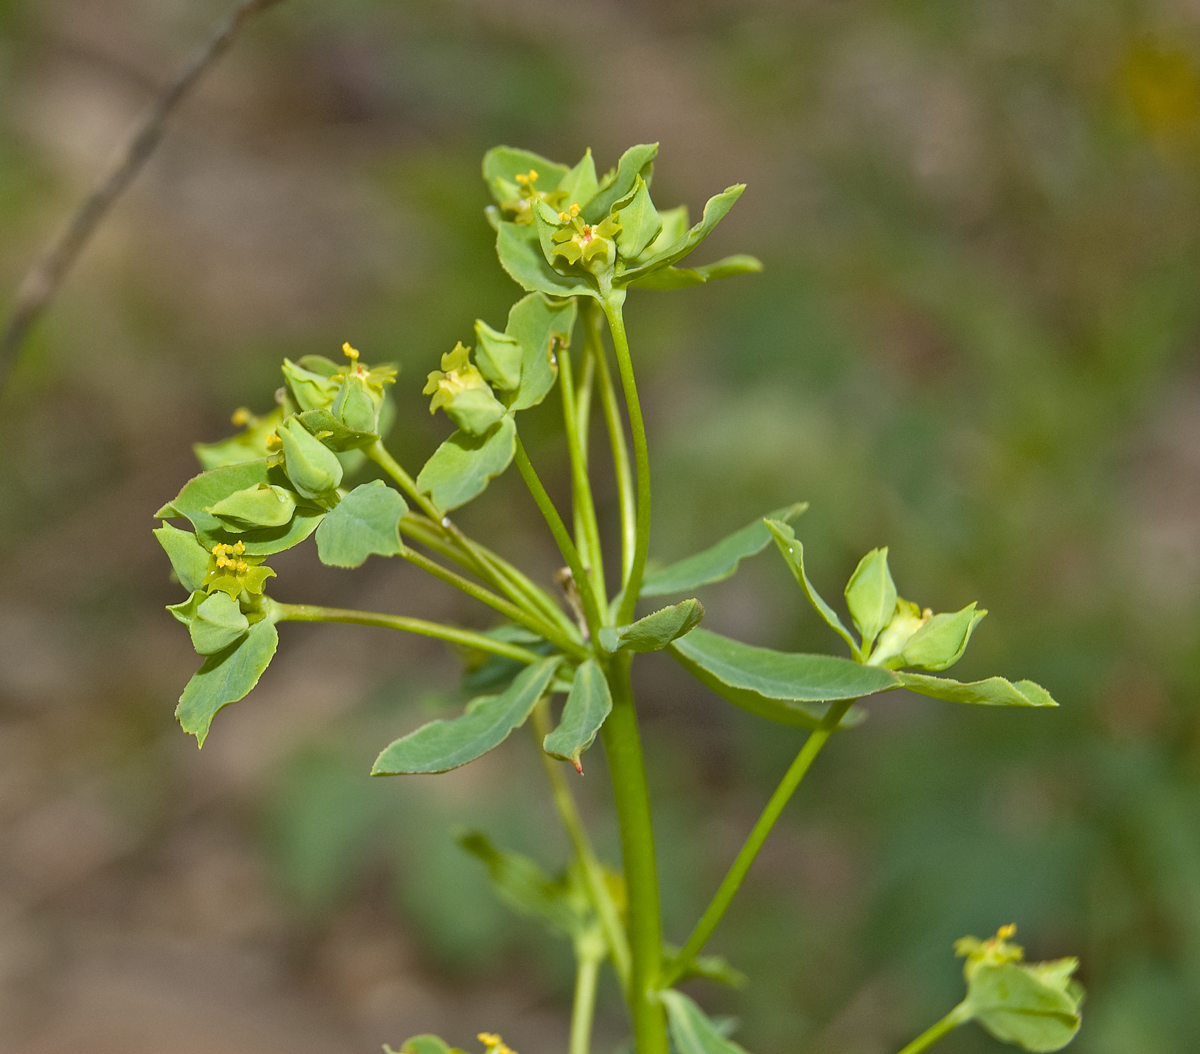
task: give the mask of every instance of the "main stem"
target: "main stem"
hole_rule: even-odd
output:
[[[898,1054],[919,1054],[958,1026],[971,1019],[971,1012],[963,1002],[955,1007],[943,1018],[929,1029],[903,1048]]]
[[[630,421],[634,447],[636,475],[637,499],[634,549],[617,618],[617,625],[630,622],[639,596],[648,551],[651,508],[651,497],[648,450],[644,425],[622,312],[624,293],[623,289],[613,293],[602,302],[611,332]]]
[[[722,883],[685,945],[669,968],[662,987],[668,987],[680,978],[700,953],[723,916],[774,825],[815,759],[852,704],[852,700],[833,704],[818,727],[812,731],[773,794]]]
[[[637,1054],[669,1054],[664,1010],[656,995],[659,988],[662,965],[662,942],[659,891],[649,794],[630,680],[630,654],[621,651],[611,659],[607,676],[613,700],[612,711],[601,729],[611,775],[621,839],[628,907],[628,932],[632,963],[629,999]]]

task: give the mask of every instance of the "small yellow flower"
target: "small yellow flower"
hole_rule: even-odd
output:
[[[499,1034],[480,1032],[477,1037],[480,1042],[484,1044],[487,1049],[487,1054],[516,1054],[503,1041]]]

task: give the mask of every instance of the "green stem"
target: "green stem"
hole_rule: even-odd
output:
[[[407,561],[503,614],[512,621],[524,626],[556,646],[565,653],[581,660],[590,657],[590,650],[568,637],[539,617],[517,606],[485,588],[444,567],[407,546],[401,555]]]
[[[602,866],[596,855],[566,779],[562,764],[542,751],[542,742],[551,729],[547,702],[544,698],[535,708],[531,716],[531,725],[538,744],[538,752],[550,783],[555,805],[581,868],[593,908],[598,918],[608,951],[623,992],[629,992],[631,965],[629,945]]]
[[[609,436],[617,487],[622,539],[622,585],[629,580],[637,537],[636,514],[633,479],[622,417],[600,333],[600,309],[589,300],[583,306],[584,314],[586,346],[597,371],[601,404]]]
[[[350,623],[388,628],[440,639],[461,645],[482,650],[529,664],[541,661],[545,657],[520,646],[496,640],[483,634],[417,618],[355,610],[331,608],[314,605],[299,605],[273,602],[278,621]]]
[[[589,1054],[594,1012],[599,966],[604,954],[604,942],[593,932],[583,934],[576,942],[577,974],[572,1013],[569,1049],[569,1054]]]
[[[428,517],[435,523],[440,523],[442,514],[428,497],[419,491],[414,481],[386,449],[381,441],[376,441],[373,445],[364,449],[367,457],[381,467],[400,487],[421,510]]]
[[[588,473],[587,457],[580,431],[580,408],[576,400],[569,349],[562,349],[559,354],[561,391],[563,404],[565,429],[572,474],[572,500],[576,530],[576,545],[586,556],[593,590],[601,612],[607,604],[599,529]]]
[[[929,1029],[903,1048],[898,1054],[919,1054],[958,1026],[970,1020],[972,1016],[971,1012],[964,1002],[957,1005],[944,1017]]]
[[[588,576],[585,571],[579,554],[562,519],[536,473],[518,436],[516,440],[515,459],[520,472],[572,573],[584,610],[584,614],[590,636],[594,640],[602,624],[598,604]]]
[[[854,701],[833,704],[819,725],[810,734],[773,794],[712,900],[692,932],[683,948],[670,965],[663,980],[663,987],[670,987],[683,975],[702,950],[726,911],[768,835],[813,762]]]
[[[639,596],[648,551],[651,507],[651,495],[648,450],[644,425],[622,312],[625,291],[621,290],[610,294],[603,302],[612,337],[630,421],[635,456],[637,499],[634,550],[627,577],[623,584],[623,594],[616,622],[622,624],[630,622]]]
[[[628,907],[628,930],[632,964],[629,998],[637,1054],[668,1054],[668,1044],[664,1009],[657,997],[662,967],[662,940],[659,892],[649,794],[629,674],[630,654],[623,652],[613,657],[606,672],[614,707],[601,729],[611,776],[620,831]]]

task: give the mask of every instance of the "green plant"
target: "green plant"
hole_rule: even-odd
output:
[[[474,351],[459,343],[430,375],[425,391],[458,427],[412,477],[384,446],[395,369],[366,366],[348,344],[343,364],[318,356],[284,362],[278,407],[262,418],[238,410],[242,433],[196,450],[205,470],[159,511],[157,535],[189,597],[171,608],[206,659],[179,699],[178,719],[202,746],[216,712],[250,692],[274,655],[280,621],[372,624],[443,639],[466,650],[468,666],[500,689],[472,701],[460,718],[430,722],[384,748],[372,769],[376,776],[444,772],[479,758],[528,721],[539,736],[554,801],[573,848],[573,859],[556,878],[477,833],[462,836],[461,846],[485,865],[501,898],[571,939],[578,966],[570,1052],[587,1054],[599,967],[609,962],[627,1002],[638,1054],[727,1054],[740,1050],[676,984],[691,976],[738,984],[742,975],[703,951],[778,817],[830,736],[858,723],[857,699],[901,688],[953,702],[1028,707],[1056,705],[1043,687],[996,677],[965,683],[938,675],[959,660],[984,612],[974,605],[938,615],[898,596],[884,548],[865,555],[844,589],[853,632],[814,588],[805,571],[803,546],[790,524],[806,510],[802,503],[774,511],[693,557],[648,572],[651,489],[647,442],[622,307],[630,288],[676,289],[760,269],[753,257],[733,256],[699,268],[677,266],[725,216],[744,188],[736,184],[708,201],[701,220],[690,226],[685,207],[659,212],[649,191],[656,145],[628,149],[615,169],[598,179],[590,151],[571,169],[522,150],[495,148],[483,160],[500,263],[526,293],[512,308],[503,331],[477,320]],[[745,711],[810,733],[682,949],[663,944],[651,811],[629,670],[636,654],[665,649],[700,682]],[[372,555],[399,556],[494,609],[504,621],[487,633],[413,617],[279,602],[267,596],[268,558],[311,536],[325,564],[358,568]],[[1057,1051],[1077,1032],[1082,991],[1072,979],[1075,959],[1027,965],[1006,929],[987,942],[963,938],[968,994],[944,1019],[904,1049],[913,1054],[968,1019],[1029,1051]],[[809,602],[849,649],[849,657],[773,652],[698,628],[705,609],[690,598],[637,618],[638,602],[683,593],[726,578],[773,542]],[[448,514],[479,496],[514,460],[566,563],[554,595],[501,556],[461,531]],[[623,869],[615,872],[598,859],[574,803],[562,761],[577,767],[598,734],[604,740],[621,837]],[[517,414],[545,399],[558,384],[572,481],[570,528],[539,480],[518,433]],[[620,573],[608,575],[591,484],[590,419],[598,399],[619,494]],[[389,477],[345,488],[344,478],[369,459]],[[412,1054],[444,1054],[449,1048],[438,1038],[422,1035],[402,1048]],[[499,1037],[483,1034],[489,1054],[507,1052]],[[557,725],[548,700],[566,696]],[[619,386],[602,336],[608,327]],[[166,523],[186,519],[191,531]]]

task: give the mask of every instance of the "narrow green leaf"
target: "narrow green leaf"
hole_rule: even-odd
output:
[[[680,981],[696,978],[704,979],[736,989],[744,988],[748,982],[746,974],[732,966],[722,955],[702,955],[694,958],[680,977]],[[670,966],[672,960],[677,957],[681,949],[665,942],[663,947],[664,961]]]
[[[348,568],[359,567],[370,555],[393,556],[405,550],[399,531],[399,520],[408,510],[402,496],[380,479],[356,487],[327,515],[316,531],[316,541],[319,558],[327,565]]]
[[[194,648],[200,655],[209,656],[222,651],[243,637],[249,629],[249,623],[238,602],[223,592],[216,592],[199,603],[189,624],[189,631]]]
[[[385,775],[445,772],[468,763],[497,746],[517,727],[521,726],[550,684],[562,657],[555,656],[528,667],[520,673],[502,694],[474,699],[462,717],[451,720],[436,720],[395,741],[380,754],[372,769],[372,775]]]
[[[573,938],[581,934],[587,923],[587,905],[566,877],[552,879],[531,859],[521,854],[499,849],[483,833],[471,831],[458,835],[457,842],[461,848],[477,858],[487,867],[492,884],[501,900],[519,913],[539,919],[555,930]]]
[[[680,268],[669,266],[658,269],[628,283],[631,288],[669,290],[690,287],[712,280],[744,274],[759,273],[764,269],[761,260],[746,254],[734,254],[709,264],[693,268]]]
[[[543,253],[534,229],[506,222],[499,222],[496,247],[501,266],[518,285],[530,292],[539,292],[558,297],[585,295],[599,299],[599,290],[582,276],[569,276],[561,274],[552,268]]]
[[[198,744],[202,748],[215,714],[224,706],[241,700],[253,689],[274,655],[278,641],[277,629],[269,619],[264,619],[252,625],[244,638],[237,644],[208,658],[184,689],[176,709],[176,716],[185,731],[196,736]]]
[[[997,676],[974,682],[961,682],[946,678],[900,671],[895,674],[901,686],[918,693],[947,701],[980,705],[1054,707],[1058,705],[1046,690],[1032,681],[1026,680],[1012,682]]]
[[[617,250],[627,260],[633,260],[659,235],[664,224],[652,201],[645,181],[638,177],[626,203],[618,202],[619,210],[616,215],[621,228],[616,235]]]
[[[771,542],[771,535],[762,517],[705,550],[647,575],[644,581],[640,596],[645,597],[686,591],[727,579],[735,573],[741,561],[762,551]],[[807,503],[797,503],[768,514],[766,518],[787,523],[795,519],[807,509]]]
[[[585,222],[593,224],[602,220],[608,215],[614,204],[634,189],[636,179],[640,176],[647,185],[651,182],[653,163],[658,151],[658,143],[633,146],[625,151],[618,163],[616,170],[601,180],[597,193],[583,206],[582,215]]]
[[[814,729],[827,714],[828,703],[773,699],[751,689],[735,687],[725,682],[694,660],[679,647],[671,646],[667,650],[689,673],[713,692],[742,709],[757,716],[788,726]],[[865,717],[864,711],[854,706],[842,719],[838,728],[847,728],[859,724]]]
[[[703,605],[695,598],[657,611],[625,627],[606,627],[600,630],[599,638],[601,646],[611,653],[622,649],[640,653],[662,650],[673,641],[691,632],[700,622],[704,615]]]
[[[666,1008],[671,1038],[679,1054],[747,1054],[743,1047],[722,1035],[715,1025],[690,998],[671,988],[657,993]]]
[[[522,410],[541,402],[554,385],[558,372],[555,348],[569,345],[576,318],[577,308],[574,300],[552,302],[535,292],[519,300],[510,310],[505,331],[506,335],[517,340],[522,352],[521,380],[515,395],[500,393],[512,411]]]
[[[829,626],[833,629],[846,641],[855,657],[860,658],[860,651],[853,637],[830,606],[823,600],[809,581],[804,568],[803,545],[795,536],[791,527],[782,522],[767,519],[766,525],[774,538],[778,548],[809,601]]]
[[[177,578],[185,589],[192,593],[198,589],[207,574],[210,554],[192,532],[179,529],[163,521],[162,526],[152,531],[166,553]]]
[[[888,548],[874,549],[863,557],[852,574],[845,589],[845,597],[854,624],[862,636],[862,652],[869,652],[873,642],[883,628],[889,624],[896,610],[897,592],[887,561]]]
[[[514,457],[516,429],[511,416],[506,416],[482,436],[473,436],[461,430],[457,431],[441,444],[419,473],[416,483],[421,492],[426,493],[441,511],[450,512],[481,494],[490,480],[505,471]]]
[[[750,645],[701,629],[697,629],[673,644],[672,650],[687,658],[729,687],[753,691],[769,699],[814,702],[826,702],[859,698],[899,687],[901,681],[892,671],[860,664],[847,659],[831,656],[781,652]]]
[[[729,211],[745,189],[745,184],[736,184],[709,199],[705,206],[702,219],[681,238],[661,253],[625,271],[614,279],[614,285],[624,286],[656,270],[667,267],[690,253],[701,243]]]
[[[557,728],[544,737],[543,748],[547,754],[572,763],[581,774],[583,770],[580,757],[591,745],[612,708],[612,700],[608,683],[599,665],[591,658],[578,666]]]

